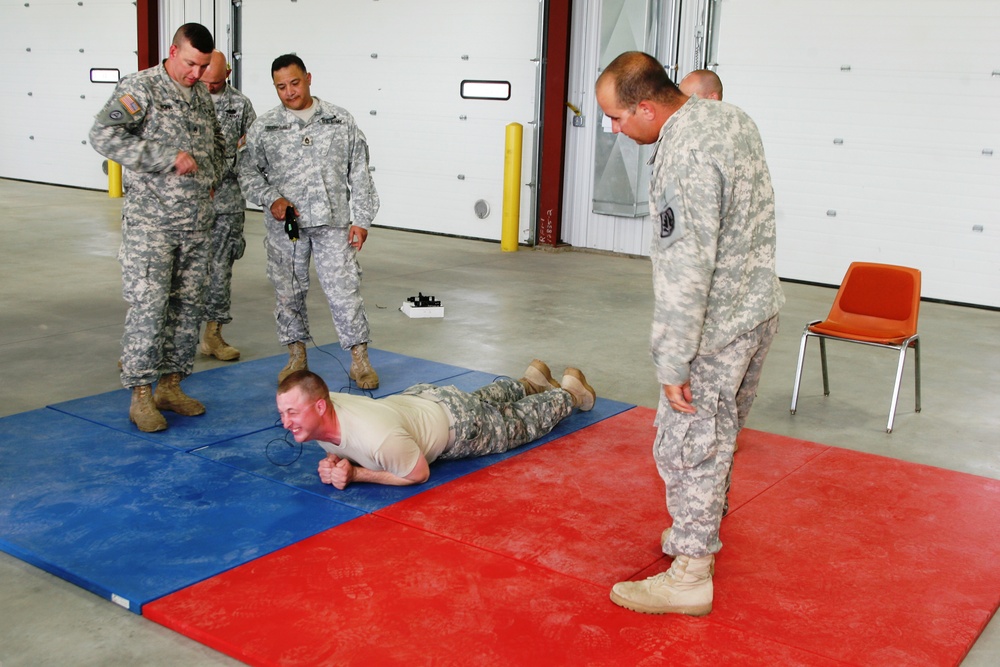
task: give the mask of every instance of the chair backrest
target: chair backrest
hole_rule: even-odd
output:
[[[853,262],[849,267],[836,296],[827,321],[839,328],[863,335],[891,338],[908,337],[917,333],[921,287],[921,272],[917,269],[895,265],[861,262]]]

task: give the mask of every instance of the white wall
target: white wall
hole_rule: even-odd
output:
[[[718,72],[726,84],[726,99],[745,108],[761,128],[775,184],[779,231],[779,271],[783,277],[838,284],[851,260],[864,260],[909,265],[923,270],[923,296],[1000,307],[1000,66],[996,41],[1000,30],[1000,3],[982,0],[848,0],[802,3],[788,0],[722,1]]]
[[[137,70],[136,8],[131,0],[106,0],[98,3],[49,0],[1,0],[0,5],[0,44],[6,65],[0,72],[0,177],[55,183],[91,188],[107,188],[107,177],[103,170],[104,159],[89,146],[88,136],[94,117],[114,90],[114,85],[90,83],[90,68],[118,68],[123,75]]]

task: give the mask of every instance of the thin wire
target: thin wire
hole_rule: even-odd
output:
[[[295,441],[289,441],[290,432],[286,430],[282,436],[274,438],[265,445],[265,456],[271,464],[280,467],[286,467],[292,465],[301,457],[303,450],[303,444]],[[280,443],[283,443],[291,449],[296,450],[293,458],[289,461],[285,463],[280,463],[272,454],[271,447]],[[280,416],[275,422],[275,426],[281,425]]]

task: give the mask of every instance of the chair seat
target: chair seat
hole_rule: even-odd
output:
[[[908,331],[906,327],[907,323],[860,315],[854,315],[849,322],[844,322],[828,319],[817,324],[808,326],[808,330],[813,333],[828,336],[888,345],[900,345],[913,335],[914,331]]]

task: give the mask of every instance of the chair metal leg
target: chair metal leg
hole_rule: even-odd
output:
[[[821,337],[819,338],[820,346],[821,361],[824,392],[824,396],[829,396],[830,392],[829,385],[827,360],[825,338]]]
[[[796,369],[790,412],[793,416],[796,412],[798,398],[806,348],[809,335],[808,328],[803,333],[801,340],[797,367]]]
[[[921,383],[920,360],[920,352],[919,337],[915,337],[913,341],[915,373],[915,411],[919,413],[921,410]]]
[[[907,345],[903,344],[900,349],[899,353],[899,357],[893,392],[890,407],[889,417],[887,425],[887,433],[891,433],[892,431],[898,398],[905,362]]]

